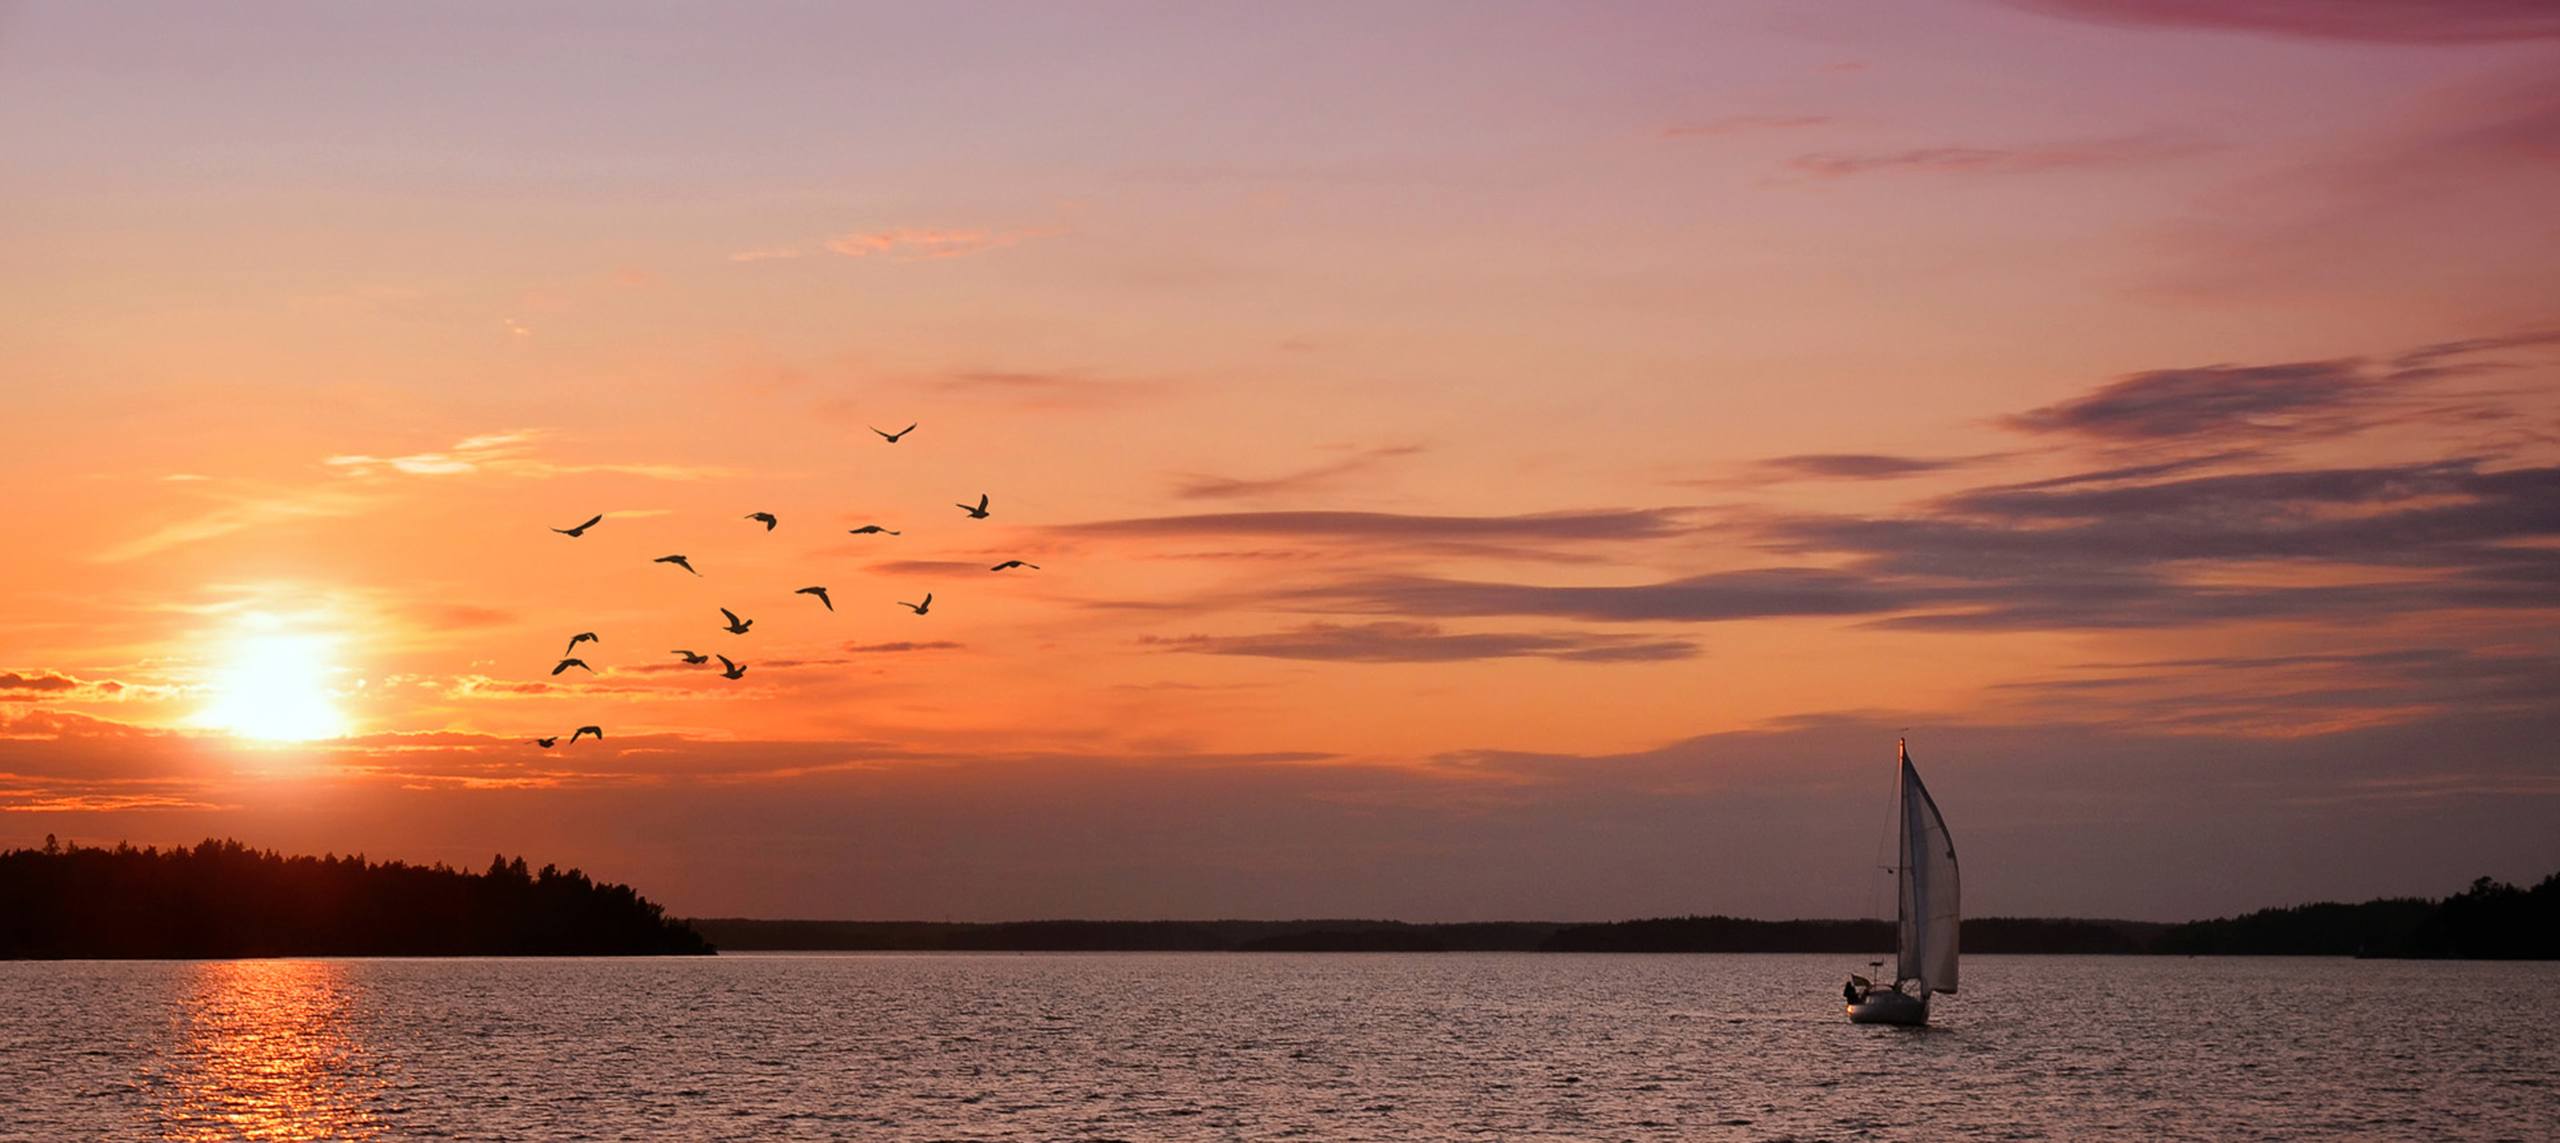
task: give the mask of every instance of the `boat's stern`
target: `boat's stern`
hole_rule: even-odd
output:
[[[1898,990],[1878,989],[1870,991],[1861,1001],[1845,1005],[1846,1014],[1852,1024],[1879,1024],[1913,1026],[1926,1025],[1929,1005],[1927,996],[1915,998]]]

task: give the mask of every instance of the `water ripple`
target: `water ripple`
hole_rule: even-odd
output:
[[[731,956],[710,960],[83,962],[0,964],[0,1136],[38,1138],[317,1140],[389,1138],[1012,1139],[2037,1139],[2542,1138],[2560,1115],[2560,1034],[2530,998],[2560,994],[2559,965],[2134,958],[1976,958],[1930,1030],[1849,1027],[1837,1012],[1838,957],[1716,956],[1102,954],[1098,955]]]

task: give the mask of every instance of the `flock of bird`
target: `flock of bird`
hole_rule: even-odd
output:
[[[721,654],[705,654],[689,649],[676,649],[671,652],[687,665],[702,666],[715,659],[721,664],[721,678],[739,680],[749,668]],[[574,667],[595,674],[594,668],[577,655],[580,644],[602,642],[594,631],[575,633],[550,674],[555,677]],[[754,622],[723,606],[719,611],[727,622],[721,629],[732,635],[747,635]],[[970,520],[990,518],[991,498],[982,492],[975,504],[954,502]],[[571,527],[549,529],[572,539],[580,538],[605,519],[600,513]],[[651,563],[669,564],[700,578],[701,573],[683,553],[655,557]],[[797,588],[791,593],[812,596],[831,613],[836,609],[825,585]],[[746,514],[743,519],[762,524],[765,532],[773,532],[781,522],[774,512],[759,511]],[[928,615],[934,601],[934,593],[926,592],[920,602],[895,601],[918,617]],[[988,570],[1002,572],[1017,569],[1040,570],[1040,565],[1017,559],[1005,559]],[[605,737],[599,725],[578,726],[568,738],[571,745],[590,735],[600,741]],[[874,524],[848,529],[848,534],[898,536],[903,533]],[[872,426],[871,430],[893,446],[918,427],[912,424],[893,433]],[[551,750],[560,742],[558,736],[532,738],[532,745]]]

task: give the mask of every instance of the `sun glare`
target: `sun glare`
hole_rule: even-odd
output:
[[[272,741],[305,741],[347,734],[347,721],[334,704],[330,685],[332,640],[320,635],[278,633],[246,634],[236,643],[215,680],[215,701],[199,718],[200,724],[244,737]]]

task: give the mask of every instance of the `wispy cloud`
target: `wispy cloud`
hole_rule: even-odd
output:
[[[1030,229],[999,230],[982,228],[957,228],[949,229],[892,229],[842,234],[826,240],[825,248],[839,255],[858,258],[879,257],[894,261],[924,261],[964,257],[1013,246],[1033,239],[1055,236],[1056,230]]]
[[[2145,372],[2124,377],[2088,394],[2011,416],[2004,423],[2028,432],[2063,432],[2114,440],[2194,438],[2203,435],[2266,435],[2341,431],[2355,425],[2351,412],[2377,395],[2381,382],[2367,375],[2358,362],[2341,360],[2254,366],[2219,365]]]
[[[931,381],[931,386],[939,395],[1013,405],[1017,407],[1047,411],[1092,411],[1121,407],[1165,392],[1167,385],[1153,380],[1097,377],[1071,371],[973,370],[949,373]]]
[[[1500,516],[1461,516],[1335,511],[1258,511],[1102,520],[1061,526],[1061,532],[1097,536],[1262,536],[1334,539],[1398,538],[1416,540],[1567,540],[1598,541],[1652,539],[1682,533],[1691,527],[1682,508],[1584,510]]]
[[[739,263],[794,259],[801,257],[802,253],[798,248],[787,246],[767,246],[739,251],[728,255],[728,261]]]
[[[1720,524],[1756,547],[1800,562],[1612,584],[1383,574],[1368,566],[1325,581],[1278,584],[1256,598],[1274,607],[1414,619],[1528,617],[1599,622],[1703,623],[1827,616],[1896,629],[1951,631],[2161,629],[2263,621],[2322,624],[2379,616],[2560,610],[2560,465],[2528,463],[2524,448],[2397,463],[2306,465],[2262,445],[2278,439],[2366,440],[2423,419],[2479,434],[2548,404],[2531,385],[2491,394],[2447,394],[2443,384],[2508,367],[2492,354],[2552,344],[2549,334],[2527,333],[2445,341],[2386,358],[2146,371],[2005,420],[2007,427],[2110,455],[2129,444],[2172,443],[2192,454],[1966,489],[1874,515],[1791,513],[1726,515]],[[1410,551],[1440,538],[1519,537],[1540,532],[1541,522],[1519,517],[1453,520],[1366,514],[1270,512],[1112,521],[1083,526],[1086,535],[1255,535],[1310,540],[1391,538]],[[1870,480],[1944,470],[1951,461],[1851,453],[1777,458],[1781,470]],[[1542,537],[1650,539],[1676,533],[1678,517],[1586,512]]]
[[[1191,473],[1178,479],[1174,491],[1182,499],[1238,499],[1301,494],[1325,488],[1353,476],[1369,473],[1393,460],[1414,456],[1425,451],[1422,446],[1408,444],[1359,449],[1340,459],[1272,477],[1243,478]]]
[[[2210,149],[2203,143],[2154,135],[2002,146],[1948,145],[1859,152],[1832,151],[1803,154],[1789,160],[1786,166],[1802,174],[1825,180],[1881,173],[1902,172],[1962,175],[2017,175],[2106,168],[2149,163],[2189,156]]]
[[[2408,0],[2401,2],[2318,0],[2008,0],[2012,5],[2048,14],[2122,26],[2205,29],[2297,38],[2424,45],[2500,42],[2560,38],[2560,10],[2546,0]]]
[[[97,563],[117,563],[152,555],[178,547],[273,524],[354,516],[372,505],[371,499],[352,490],[323,487],[293,490],[207,491],[206,496],[219,502],[216,507],[162,525],[132,539],[108,546],[91,557]]]
[[[1360,624],[1311,623],[1281,632],[1220,636],[1141,637],[1139,644],[1163,651],[1317,661],[1376,663],[1417,663],[1519,658],[1538,658],[1587,663],[1652,662],[1693,657],[1698,649],[1688,641],[1602,633],[1446,632],[1438,624],[1403,621],[1385,621]]]
[[[2188,441],[2196,442],[2341,435],[2370,427],[2378,422],[2457,419],[2478,422],[2505,418],[2503,409],[2428,388],[2429,383],[2504,370],[2509,364],[2479,356],[2493,351],[2560,345],[2560,333],[2535,332],[2443,342],[2411,349],[2381,364],[2354,358],[2257,365],[2216,365],[2146,371],[2121,377],[2089,393],[2004,418],[2006,427],[2033,433],[2063,433],[2106,442]]]
[[[869,565],[869,570],[883,574],[929,576],[987,572],[988,564],[974,561],[909,559],[879,562]]]
[[[534,455],[534,446],[543,433],[527,429],[475,435],[459,441],[445,450],[387,456],[343,454],[325,458],[326,466],[356,477],[391,475],[441,477],[483,474],[529,478],[587,474],[613,474],[667,480],[689,480],[735,475],[730,470],[716,466],[652,463],[576,463],[547,460]]]
[[[2004,459],[2014,454],[2001,453],[1954,457],[1926,457],[1863,453],[1833,453],[1825,454],[1801,454],[1768,458],[1751,463],[1744,475],[1682,481],[1687,484],[1724,486],[1800,480],[1879,481],[1906,478],[1964,469]]]
[[[2404,109],[2346,133],[2301,157],[2201,195],[2190,212],[2159,232],[2160,266],[2146,273],[2150,287],[2170,295],[2256,298],[2270,292],[2317,292],[2344,280],[2389,279],[2405,289],[2428,290],[2467,280],[2535,241],[2560,182],[2560,71],[2544,66],[2475,74],[2441,87],[2409,89],[2400,102]],[[2550,260],[2523,259],[2506,293],[2527,306],[2555,295]],[[2446,229],[2446,218],[2463,219],[2463,227]]]
[[[1999,683],[1994,690],[2025,699],[2033,710],[2078,717],[2103,716],[2117,725],[2152,728],[2162,732],[2302,736],[2439,715],[2536,712],[2560,689],[2560,658],[2529,651],[2418,646],[2376,650],[2228,656],[2075,665],[2064,674]]]
[[[1808,567],[1782,567],[1711,573],[1633,585],[1549,585],[1476,581],[1420,576],[1374,577],[1291,591],[1283,598],[1332,610],[1412,616],[1466,617],[1531,616],[1598,621],[1712,622],[1783,617],[1882,615],[1977,594],[1962,587],[1906,583],[1845,570]]]
[[[962,649],[965,645],[955,641],[938,640],[934,641],[893,641],[867,644],[855,642],[844,643],[841,649],[849,653],[864,654],[889,654]]]
[[[125,684],[112,680],[84,680],[61,672],[46,670],[0,671],[0,702],[27,702],[74,697],[113,697],[126,689]]]

